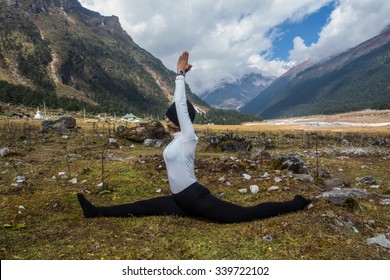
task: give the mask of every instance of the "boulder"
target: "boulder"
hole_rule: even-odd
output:
[[[372,185],[376,184],[376,179],[372,176],[364,176],[366,177],[358,178],[356,179],[357,183],[357,184],[361,184]]]
[[[324,181],[324,187],[329,190],[336,188],[344,188],[344,187],[348,188],[352,187],[351,183],[348,181],[344,179],[340,178],[336,178],[332,179],[329,179]]]
[[[276,169],[287,169],[297,174],[307,174],[307,163],[300,156],[292,154],[287,154],[287,155],[279,157],[274,161],[274,165]]]
[[[117,137],[140,143],[143,143],[147,139],[163,139],[170,138],[170,134],[165,129],[161,122],[155,120],[147,123],[140,123],[138,126],[130,128],[124,128],[126,129],[121,128],[121,130],[117,129],[116,137]]]
[[[208,139],[210,146],[208,146],[212,149],[218,149],[223,152],[245,152],[245,153],[251,150],[252,148],[252,142],[248,141],[243,137],[235,135],[232,133],[226,133],[228,134],[207,137],[207,141]]]
[[[333,190],[326,192],[325,192],[318,196],[320,199],[321,197],[330,202],[337,205],[344,205],[348,199],[362,199],[366,198],[370,195],[369,192],[364,189],[352,188],[341,189],[339,188],[334,188]]]
[[[58,120],[52,121],[54,120],[46,120],[42,122],[42,132],[46,133],[50,131],[53,131],[59,134],[63,134],[63,133],[67,132],[68,129],[72,129],[76,128],[76,119],[72,117],[68,116],[62,116]]]

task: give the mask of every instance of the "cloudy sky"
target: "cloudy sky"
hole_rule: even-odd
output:
[[[318,60],[343,51],[379,34],[390,22],[390,1],[385,0],[237,0],[99,0],[79,0],[83,6],[107,16],[114,15],[118,16],[122,26],[138,45],[145,49],[161,60],[167,68],[175,70],[178,55],[184,50],[188,50],[193,68],[186,79],[193,92],[201,94],[216,87],[224,81],[234,81],[250,73],[261,73],[267,76],[279,76],[296,64],[308,59]]]

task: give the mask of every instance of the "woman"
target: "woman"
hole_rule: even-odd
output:
[[[189,52],[184,52],[179,58],[177,65],[177,72],[174,102],[167,111],[167,125],[170,132],[174,132],[174,138],[164,151],[163,156],[166,164],[170,188],[173,195],[159,197],[127,204],[104,207],[97,207],[92,204],[81,194],[77,194],[81,207],[86,218],[97,217],[121,217],[155,215],[173,215],[199,217],[204,217],[217,222],[228,223],[242,222],[271,217],[286,213],[304,209],[311,202],[300,195],[296,195],[293,200],[282,202],[268,202],[249,207],[240,206],[219,199],[212,195],[208,189],[198,183],[194,171],[194,160],[196,147],[198,140],[194,130],[193,123],[195,116],[195,110],[192,104],[187,101],[185,91],[185,75],[192,67],[188,62]]]

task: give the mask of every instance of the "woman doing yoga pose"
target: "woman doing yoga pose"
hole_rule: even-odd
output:
[[[99,217],[126,217],[152,215],[172,215],[196,217],[203,217],[220,223],[234,223],[266,218],[303,209],[311,202],[300,195],[296,195],[291,201],[277,202],[267,202],[248,207],[241,206],[224,201],[212,195],[208,189],[197,182],[194,170],[195,151],[198,140],[194,130],[193,123],[195,116],[195,107],[187,100],[185,90],[185,75],[192,67],[188,62],[189,52],[184,52],[179,58],[177,65],[178,74],[175,83],[174,102],[166,112],[168,129],[174,133],[174,138],[164,150],[163,155],[167,170],[170,188],[173,195],[158,197],[126,204],[102,207],[93,206],[81,193],[77,194],[81,207],[86,218]]]

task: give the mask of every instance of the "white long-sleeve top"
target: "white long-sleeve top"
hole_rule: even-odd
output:
[[[177,194],[189,186],[197,181],[194,170],[194,162],[196,146],[198,141],[193,125],[190,119],[187,107],[187,102],[185,90],[185,81],[184,76],[176,76],[174,98],[176,109],[181,131],[174,134],[174,138],[166,148],[164,149],[163,154],[168,174],[169,183],[172,194]]]

